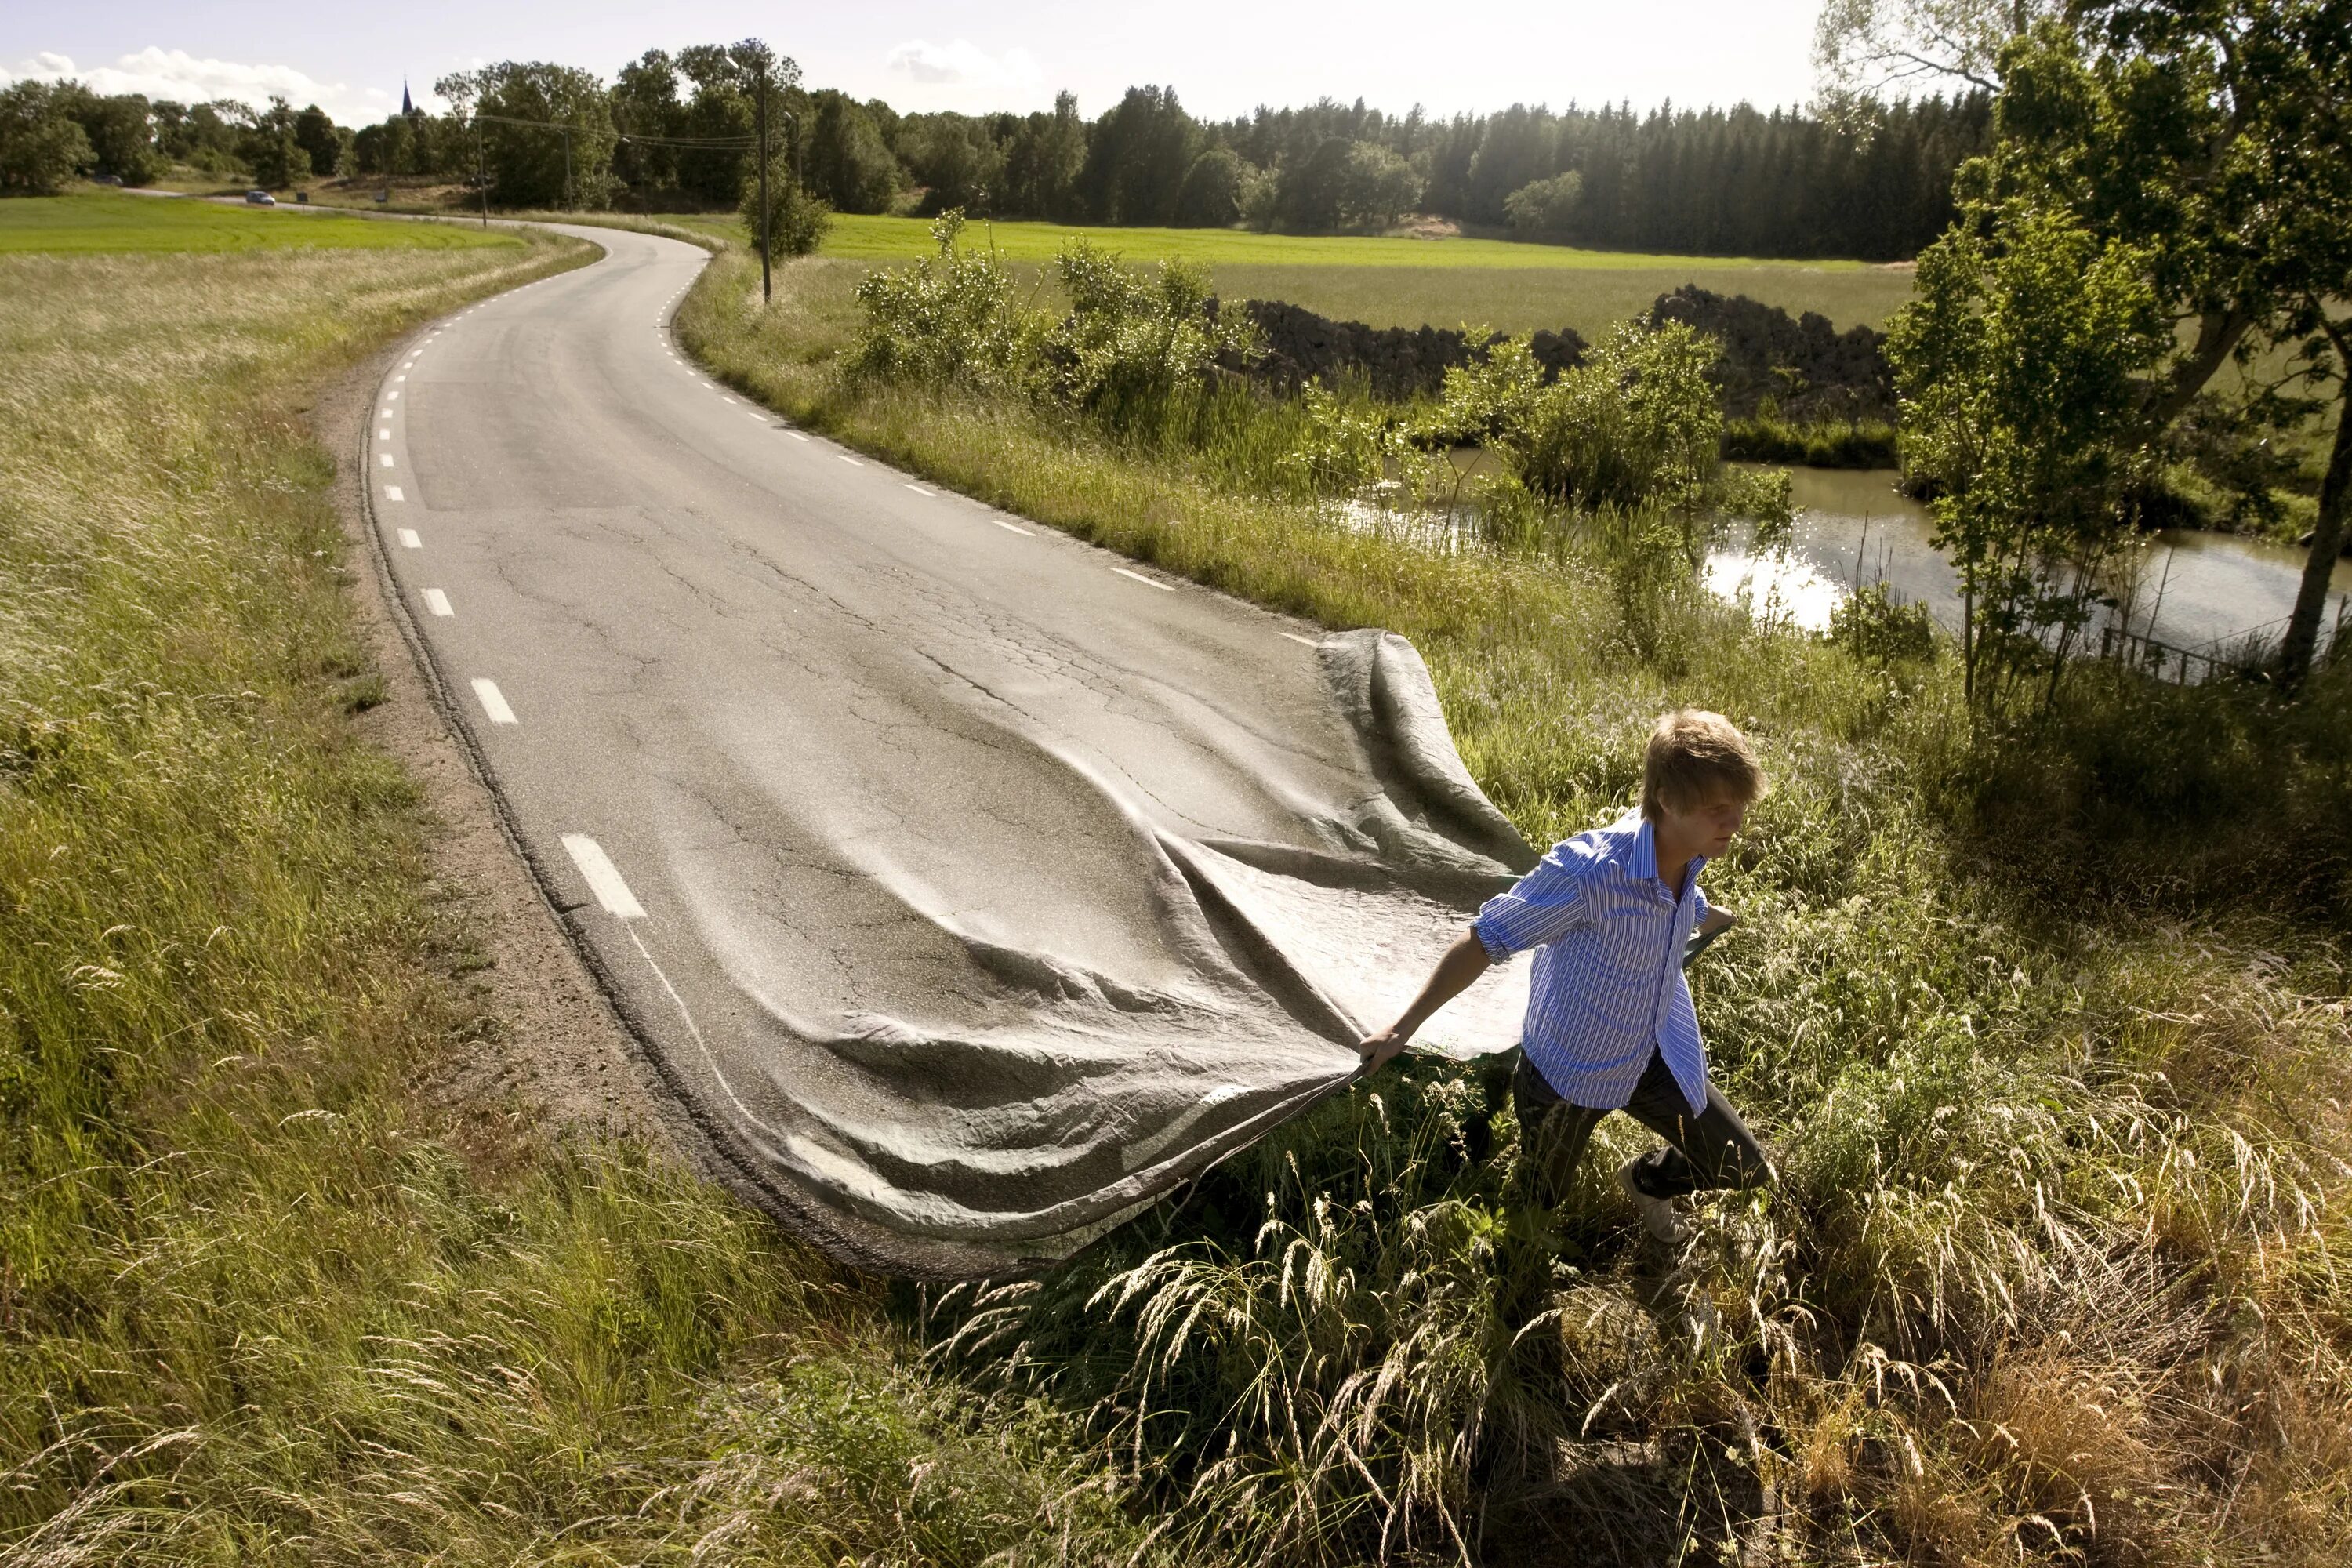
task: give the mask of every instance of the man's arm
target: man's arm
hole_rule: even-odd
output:
[[[1394,1024],[1366,1037],[1360,1046],[1365,1071],[1376,1070],[1402,1051],[1419,1027],[1448,1001],[1465,990],[1489,968],[1493,962],[1475,929],[1469,929],[1455,941],[1436,964],[1418,995]]]

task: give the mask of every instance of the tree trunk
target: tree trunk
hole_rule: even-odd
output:
[[[2280,656],[2280,684],[2290,692],[2298,687],[2310,669],[2335,565],[2344,545],[2347,519],[2347,490],[2352,490],[2352,363],[2341,367],[2337,422],[2330,458],[2320,491],[2317,519],[2305,571]]]

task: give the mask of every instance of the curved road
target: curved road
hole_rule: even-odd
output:
[[[404,614],[535,871],[666,1082],[731,1167],[795,1229],[856,1262],[933,1278],[1017,1269],[1060,1257],[1350,1077],[1358,1027],[1398,1005],[1475,902],[1531,856],[1463,772],[1411,647],[1372,632],[1328,637],[929,486],[790,426],[709,382],[676,348],[667,321],[706,254],[658,237],[594,229],[604,260],[478,304],[420,333],[381,384],[368,433],[371,516]],[[1519,1001],[1509,980],[1465,997],[1435,1043],[1466,1052],[1509,1044]]]

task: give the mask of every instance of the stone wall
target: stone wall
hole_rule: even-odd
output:
[[[1375,329],[1360,321],[1337,321],[1281,300],[1242,300],[1237,307],[1257,324],[1265,351],[1254,363],[1233,367],[1259,384],[1289,395],[1315,379],[1330,383],[1360,376],[1376,396],[1395,402],[1441,392],[1446,370],[1482,356],[1486,343],[1473,344],[1461,331],[1430,327]],[[1529,347],[1551,376],[1580,362],[1585,344],[1572,328],[1534,333]]]
[[[1742,296],[1727,297],[1687,284],[1656,300],[1647,318],[1653,325],[1679,321],[1722,341],[1725,352],[1716,369],[1727,416],[1754,417],[1766,397],[1775,401],[1782,416],[1801,422],[1838,418],[1893,421],[1896,411],[1892,372],[1884,353],[1884,334],[1859,325],[1840,334],[1824,316],[1810,311],[1792,319],[1785,310]]]

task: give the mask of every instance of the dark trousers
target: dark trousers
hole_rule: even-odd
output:
[[[1633,1163],[1633,1183],[1647,1196],[1672,1199],[1698,1190],[1754,1187],[1773,1180],[1772,1166],[1749,1130],[1710,1083],[1705,1109],[1696,1115],[1660,1055],[1654,1051],[1624,1110],[1668,1142]],[[1566,1196],[1593,1128],[1611,1111],[1566,1103],[1522,1053],[1511,1086],[1522,1139],[1521,1169],[1526,1195],[1543,1207],[1554,1206]]]

